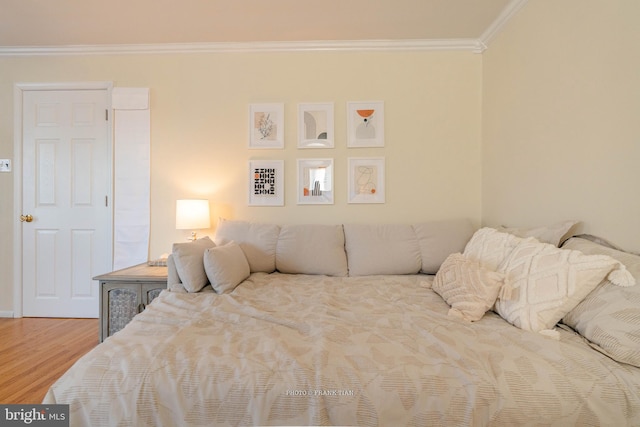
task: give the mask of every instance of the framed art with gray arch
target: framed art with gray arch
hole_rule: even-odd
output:
[[[334,148],[334,103],[302,103],[298,105],[298,148]]]

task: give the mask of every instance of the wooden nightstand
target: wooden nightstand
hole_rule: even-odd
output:
[[[162,290],[167,288],[167,266],[149,266],[146,262],[135,266],[94,277],[93,279],[99,281],[100,287],[100,342],[121,329],[137,314],[144,310],[145,306],[151,302]]]

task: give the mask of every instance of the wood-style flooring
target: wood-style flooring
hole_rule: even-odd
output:
[[[49,387],[78,359],[99,343],[99,319],[22,318],[18,319],[0,318],[0,404],[37,404],[41,403]]]

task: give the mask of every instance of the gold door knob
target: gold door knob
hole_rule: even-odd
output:
[[[20,221],[23,222],[32,222],[33,220],[33,216],[29,214],[27,215],[21,215],[20,217]]]

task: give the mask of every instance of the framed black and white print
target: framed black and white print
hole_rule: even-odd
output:
[[[347,146],[351,148],[358,147],[384,147],[385,143],[384,136],[384,102],[380,101],[372,102],[348,102],[347,107],[347,132],[348,130]]]
[[[284,206],[284,160],[251,160],[249,163],[249,186],[248,190],[249,194],[248,202],[249,206]]]
[[[297,204],[334,204],[333,171],[333,159],[298,159],[297,164],[298,179],[297,192]]]
[[[352,157],[348,159],[348,203],[385,203],[385,157],[357,158]]]
[[[298,148],[334,148],[334,103],[303,103],[298,105]]]
[[[284,104],[280,103],[274,103],[272,104],[251,104],[249,108],[250,133],[249,138],[249,148],[254,149],[280,149],[284,148]]]

